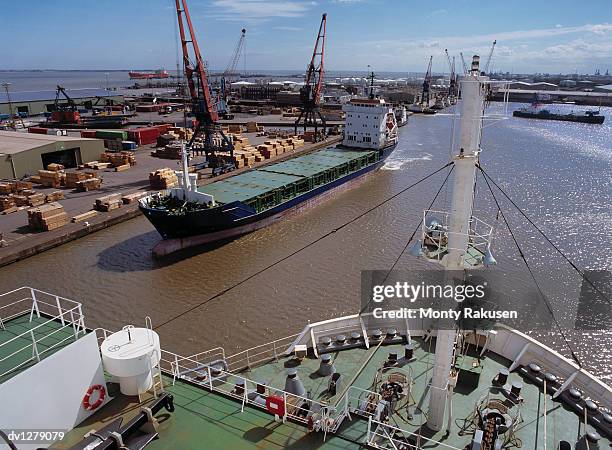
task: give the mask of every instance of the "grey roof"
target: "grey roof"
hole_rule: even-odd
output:
[[[67,136],[45,135],[33,133],[10,131],[0,131],[0,155],[8,155],[17,154],[21,152],[58,142],[63,142],[100,141],[96,139],[91,139]]]
[[[15,103],[22,102],[45,101],[54,101],[56,96],[56,90],[43,90],[41,91],[33,91],[9,92],[11,102]],[[74,99],[94,97],[109,97],[122,96],[119,93],[97,88],[88,88],[86,89],[66,89],[67,94]],[[2,91],[0,94],[0,104],[4,103],[8,103],[6,92]],[[61,99],[65,99],[62,95]]]

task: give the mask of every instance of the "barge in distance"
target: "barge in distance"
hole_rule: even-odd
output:
[[[185,174],[180,174],[181,188],[162,191],[139,200],[139,208],[164,239],[152,250],[157,257],[190,247],[228,239],[257,230],[303,208],[316,205],[318,201],[338,190],[347,188],[356,180],[380,168],[397,144],[398,138],[397,123],[393,109],[380,98],[352,99],[344,108],[346,115],[344,138],[342,144],[335,148],[330,147],[289,160],[270,165],[200,187]]]
[[[573,110],[568,112],[558,111],[545,108],[541,108],[536,105],[531,105],[531,106],[514,111],[512,116],[517,117],[535,119],[552,120],[596,124],[603,124],[605,117],[598,112],[600,111],[586,110],[575,112]]]

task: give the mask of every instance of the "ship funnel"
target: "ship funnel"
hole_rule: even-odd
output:
[[[409,249],[409,253],[414,256],[419,257],[423,255],[422,246],[421,240],[417,240],[411,245]]]
[[[483,260],[483,264],[488,267],[491,266],[498,264],[496,260],[493,256],[490,248],[490,244],[486,246],[485,254]]]
[[[471,69],[471,70],[473,74],[478,74],[479,72],[479,67],[480,59],[479,55],[474,55],[472,60]]]
[[[306,393],[305,387],[299,378],[297,374],[297,369],[289,369],[287,372],[287,376],[285,384],[285,391],[296,396],[305,397]]]

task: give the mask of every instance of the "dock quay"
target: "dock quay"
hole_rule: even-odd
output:
[[[86,192],[74,192],[64,189],[65,198],[58,201],[63,207],[69,218],[77,219],[58,228],[47,231],[33,232],[28,228],[27,208],[4,215],[0,215],[0,267],[2,267],[78,239],[141,215],[136,200],[106,212],[96,212],[85,215],[81,221],[78,217],[92,211],[92,206],[99,198],[107,196],[134,197],[151,192],[148,177],[150,172],[163,167],[178,169],[178,161],[161,159],[151,156],[152,145],[144,145],[134,152],[138,163],[128,170],[116,172],[110,168],[98,171],[105,181],[99,189]],[[307,144],[292,152],[285,153],[276,157],[214,177],[204,178],[198,181],[198,185],[204,185],[218,181],[274,163],[294,158],[340,142],[342,136],[331,136],[324,141]],[[37,188],[36,190],[46,195],[56,190],[52,188]],[[252,141],[267,139],[249,136]]]

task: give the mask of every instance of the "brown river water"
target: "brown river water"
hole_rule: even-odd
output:
[[[313,209],[220,246],[186,252],[161,262],[153,259],[150,252],[160,236],[142,216],[52,250],[0,269],[0,292],[27,285],[83,302],[87,326],[116,329],[128,323],[144,324],[145,316],[150,316],[155,326],[189,309],[337,227],[448,162],[452,116],[447,112],[434,116],[411,116],[408,126],[402,127],[399,144],[382,169],[353,189],[341,193]],[[164,348],[185,355],[223,345],[227,354],[299,332],[307,322],[356,313],[360,307],[360,271],[389,268],[399,254],[442,181],[443,174],[422,183],[345,228],[257,276],[158,329]],[[602,126],[511,118],[486,121],[481,161],[486,170],[580,268],[596,270],[611,269],[612,219],[610,180],[612,161],[612,109],[602,109],[608,121]],[[567,306],[566,285],[579,282],[565,264],[515,212],[506,213],[533,267],[547,278],[541,283],[558,316],[563,316]],[[611,333],[571,331],[567,334],[585,367],[612,384]],[[524,268],[503,224],[497,221],[483,182],[477,187],[479,216],[496,226],[494,249],[498,264],[520,273]],[[403,270],[427,268],[429,264],[405,253],[396,267]],[[537,336],[566,355],[568,351],[557,334],[539,332]],[[449,194],[443,191],[435,208],[443,209]],[[500,112],[502,106],[493,104],[491,111]]]

